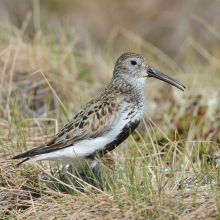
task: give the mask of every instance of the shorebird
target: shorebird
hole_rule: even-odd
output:
[[[138,54],[129,52],[120,56],[116,62],[112,78],[110,83],[97,97],[93,99],[66,124],[55,136],[52,140],[35,148],[12,158],[13,159],[27,158],[17,165],[25,164],[33,161],[48,160],[64,164],[78,164],[79,160],[83,163],[87,160],[92,164],[96,164],[96,158],[98,153],[101,156],[114,149],[124,141],[136,128],[144,115],[146,100],[145,102],[144,89],[148,78],[153,77],[166,82],[184,91],[185,86],[178,81],[154,69],[147,64],[144,57]]]

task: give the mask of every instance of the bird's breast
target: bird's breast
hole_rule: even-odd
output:
[[[125,140],[129,137],[129,136],[137,127],[140,122],[140,121],[143,116],[144,110],[144,105],[141,109],[139,105],[132,105],[127,103],[119,109],[120,114],[118,119],[115,124],[112,128],[110,132],[106,135],[106,143],[103,147],[102,149],[98,150],[91,155],[91,157],[96,156],[97,151],[102,155],[103,155],[113,150]]]

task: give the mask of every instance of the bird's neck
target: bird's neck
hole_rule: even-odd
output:
[[[147,81],[141,80],[127,79],[115,78],[117,79],[112,79],[111,83],[108,85],[111,87],[113,87],[120,91],[121,93],[126,94],[132,98],[134,98],[135,99],[137,104],[139,105],[140,104],[145,106],[146,102],[145,99],[144,90],[146,82]]]

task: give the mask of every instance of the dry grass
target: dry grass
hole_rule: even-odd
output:
[[[179,63],[173,60],[157,48],[129,31],[119,27],[115,29],[115,34],[120,32],[124,37],[128,50],[143,54],[151,66],[176,78],[186,86],[187,90],[183,93],[161,82],[154,80],[149,80],[145,91],[147,99],[146,115],[135,133],[117,149],[112,154],[115,166],[113,171],[101,162],[102,182],[102,187],[89,185],[84,179],[76,178],[78,185],[69,180],[71,175],[55,175],[56,167],[47,163],[28,165],[16,168],[14,161],[8,160],[14,155],[37,146],[51,137],[58,129],[64,123],[89,100],[97,94],[110,81],[115,60],[123,52],[114,47],[114,38],[109,38],[105,50],[97,50],[91,41],[87,41],[83,47],[78,43],[76,33],[69,35],[65,28],[59,27],[59,35],[50,30],[41,30],[31,37],[27,29],[30,17],[27,17],[20,31],[8,23],[0,23],[1,48],[0,55],[1,76],[0,89],[1,116],[0,121],[0,165],[0,214],[2,219],[51,219],[55,218],[72,219],[143,219],[168,218],[197,219],[219,218],[219,169],[213,164],[208,164],[204,153],[213,154],[217,152],[219,147],[219,132],[220,122],[219,118],[220,92],[217,78],[219,65],[216,61],[220,59],[218,51],[211,48],[209,52],[191,37],[186,41],[186,45],[182,49],[185,54],[184,60]],[[204,29],[213,30],[206,22]],[[205,58],[198,57],[198,53]],[[66,177],[67,181],[62,178]]]

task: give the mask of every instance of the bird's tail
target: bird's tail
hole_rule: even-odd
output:
[[[16,167],[18,167],[22,164],[27,162],[26,161],[30,160],[30,158],[27,158],[25,159],[16,165]],[[11,158],[14,159],[16,158]]]

